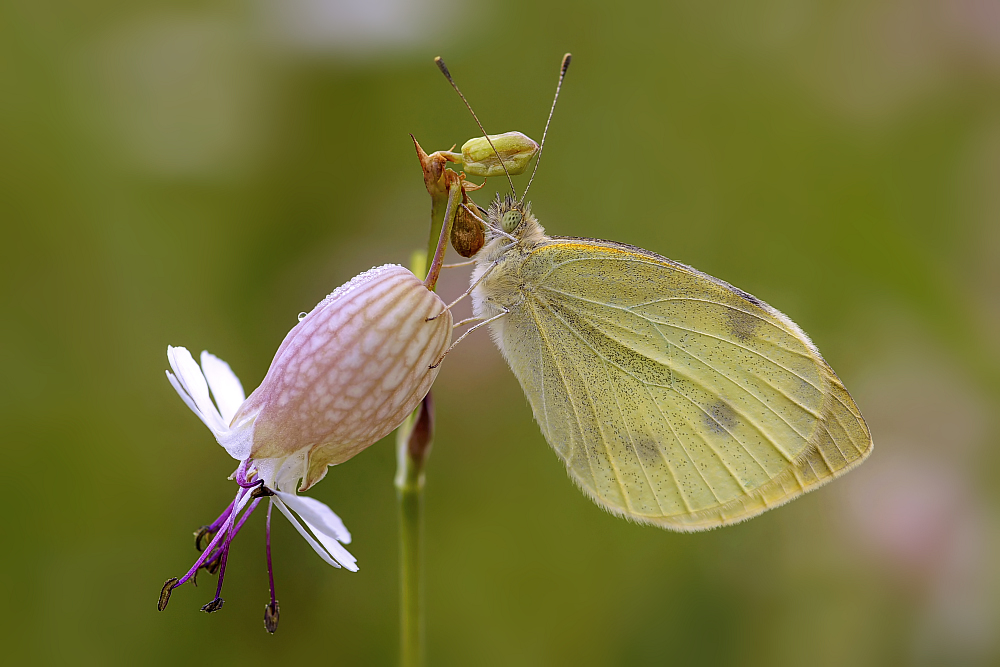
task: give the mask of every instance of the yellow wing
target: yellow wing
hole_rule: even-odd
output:
[[[552,239],[533,250],[520,267],[521,300],[495,330],[495,336],[527,396],[544,436],[566,465],[572,478],[595,502],[617,515],[675,530],[701,530],[742,521],[799,496],[857,465],[872,452],[871,435],[852,397],[803,332],[781,312],[726,283],[652,253],[623,244],[585,239]]]

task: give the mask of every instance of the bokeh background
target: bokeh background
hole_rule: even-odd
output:
[[[296,316],[356,273],[383,262],[405,262],[426,240],[428,203],[408,132],[431,151],[462,143],[479,132],[430,59],[442,54],[491,133],[517,129],[539,139],[563,52],[575,55],[531,200],[550,233],[619,239],[691,264],[765,299],[803,325],[851,390],[875,434],[876,452],[860,469],[815,493],[739,526],[688,536],[632,525],[605,514],[576,491],[540,435],[518,386],[484,332],[476,333],[449,358],[435,388],[439,423],[427,486],[428,644],[431,665],[1000,665],[1000,424],[1000,5],[990,0],[771,0],[727,3],[467,2],[444,0],[63,1],[11,0],[0,4],[0,417],[4,473],[0,634],[5,665],[288,664],[393,665],[397,654],[397,545],[391,437],[334,470],[311,494],[330,504],[353,530],[360,573],[329,569],[279,518],[274,547],[282,624],[273,638],[261,628],[267,589],[260,515],[239,537],[230,560],[224,611],[200,614],[214,584],[178,589],[164,614],[154,608],[163,580],[182,573],[195,558],[191,534],[231,499],[233,463],[163,378],[168,343],[216,352],[253,388]],[[467,275],[457,268],[441,284],[445,296],[460,294]]]

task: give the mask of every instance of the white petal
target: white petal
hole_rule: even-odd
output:
[[[277,495],[301,517],[316,532],[324,534],[334,538],[345,544],[350,544],[351,536],[340,518],[325,504],[313,498],[277,491]]]
[[[274,477],[277,470],[280,467],[281,461],[273,458],[265,458],[253,461],[253,468],[256,469],[258,477],[264,480],[264,485],[273,490],[275,489]]]
[[[168,346],[168,360],[177,380],[196,405],[198,414],[214,433],[218,434],[227,429],[217,409],[210,399],[208,387],[201,369],[191,356],[186,348]]]
[[[235,460],[242,461],[249,457],[252,449],[253,441],[254,425],[252,421],[241,427],[230,429],[216,436],[218,442]]]
[[[188,393],[181,385],[177,378],[169,371],[165,371],[168,380],[188,407],[202,420],[205,425],[211,429],[212,427],[202,414],[200,410]]]
[[[358,571],[357,559],[349,552],[334,538],[325,534],[309,521],[305,521],[303,517],[305,523],[334,559],[338,561],[345,569],[354,572]]]
[[[166,376],[171,384],[185,403],[203,422],[212,431],[218,441],[234,459],[241,461],[247,458],[251,452],[254,424],[252,419],[248,420],[240,427],[217,431],[218,424],[211,421],[205,416],[188,393],[181,385],[179,381],[170,371],[166,371]]]
[[[282,459],[280,467],[274,470],[273,484],[267,481],[268,486],[273,490],[282,490],[294,492],[300,479],[306,476],[307,472],[308,454],[308,449],[304,448],[298,452]]]
[[[204,350],[201,354],[201,368],[210,388],[224,423],[229,425],[241,404],[245,401],[246,396],[240,381],[226,362]]]
[[[294,516],[281,500],[275,497],[271,497],[271,501],[286,517],[320,557],[326,562],[332,566],[339,568],[341,565],[332,559],[326,551],[306,530]]]
[[[305,464],[308,451],[304,450],[290,456],[255,459],[253,463],[259,475],[264,481],[265,485],[273,491],[289,489],[294,490],[297,482],[305,473]]]

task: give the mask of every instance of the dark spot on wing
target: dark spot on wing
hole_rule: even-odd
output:
[[[732,407],[721,399],[720,400],[708,406],[703,419],[706,427],[713,433],[724,433],[733,429],[738,425],[738,418]]]
[[[757,328],[761,322],[757,317],[736,307],[730,306],[726,306],[726,322],[729,332],[738,340],[742,342],[746,342],[752,339]]]
[[[729,286],[732,291],[736,294],[752,304],[759,307],[763,307],[763,302],[758,299],[752,295],[738,288],[731,286]]]
[[[640,437],[634,441],[635,450],[642,463],[647,465],[660,462],[661,458],[658,442],[648,437]]]

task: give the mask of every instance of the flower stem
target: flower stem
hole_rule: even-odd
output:
[[[425,664],[423,587],[423,535],[424,471],[433,436],[433,403],[430,391],[420,405],[397,430],[397,469],[395,480],[399,510],[400,544],[400,661],[401,667],[421,667]],[[415,252],[412,269],[415,275],[424,277],[427,288],[434,291],[446,248],[464,193],[464,181],[453,171],[444,167],[449,161],[441,151],[428,156],[414,139],[414,144],[423,172],[426,189],[431,198],[431,222],[426,257]]]
[[[423,667],[425,658],[423,600],[423,538],[424,466],[430,448],[433,425],[433,403],[429,393],[414,414],[410,416],[397,433],[398,468],[395,482],[399,507],[400,545],[400,664],[404,667]]]
[[[423,516],[423,497],[422,488],[398,489],[400,529],[400,666],[405,667],[423,667],[425,658],[424,639],[422,560]]]

